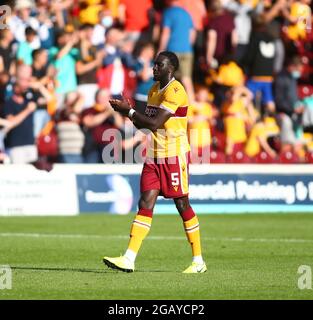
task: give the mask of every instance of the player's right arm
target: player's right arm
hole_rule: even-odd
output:
[[[149,117],[140,113],[136,112],[130,117],[129,112],[132,108],[130,104],[126,101],[123,101],[114,99],[109,101],[113,109],[118,112],[125,116],[129,116],[138,130],[139,129],[148,129],[152,131],[155,131],[163,126],[164,123],[171,117],[173,113],[166,109],[158,109],[157,114],[153,117]]]

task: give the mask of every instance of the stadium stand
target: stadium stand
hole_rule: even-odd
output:
[[[215,163],[313,163],[313,65],[312,0],[193,0],[191,6],[190,1],[178,0],[139,1],[125,0],[18,0],[7,3],[12,7],[12,14],[4,19],[8,27],[0,29],[0,163],[25,163],[101,163],[101,136],[105,130],[116,129],[121,135],[119,152],[145,143],[145,139],[139,135],[132,139],[131,132],[136,132],[127,119],[118,119],[112,113],[107,99],[125,97],[138,105],[142,113],[152,79],[153,56],[160,50],[174,50],[180,58],[181,69],[177,76],[185,85],[190,98],[189,128],[192,151],[198,155],[209,154],[205,161]],[[107,93],[100,103],[96,97],[100,89]],[[184,25],[175,18],[175,14],[180,14]],[[192,136],[195,132],[201,139],[195,141]],[[191,32],[181,32],[187,28]]]

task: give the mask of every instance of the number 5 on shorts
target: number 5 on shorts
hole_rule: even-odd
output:
[[[178,178],[179,173],[177,172],[173,173],[171,173],[171,176],[172,186],[178,186],[179,184],[179,176]]]

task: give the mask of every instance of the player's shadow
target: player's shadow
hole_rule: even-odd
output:
[[[79,272],[100,273],[108,273],[108,270],[89,269],[79,268],[74,268],[56,267],[38,267],[20,266],[11,266],[11,269],[14,270],[23,270],[42,271],[60,271]]]
[[[114,272],[123,273],[121,272],[116,270],[108,269],[101,270],[97,269],[92,269],[76,268],[72,268],[52,267],[39,267],[19,266],[11,266],[12,271],[13,270],[23,270],[42,271],[59,271],[78,272],[83,272],[101,274],[110,273]],[[147,272],[154,272],[152,273],[159,272],[167,272],[169,271],[161,270],[136,270],[136,273]]]

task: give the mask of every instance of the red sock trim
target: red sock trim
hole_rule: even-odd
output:
[[[138,215],[149,217],[152,218],[153,214],[153,210],[149,209],[141,208],[140,210],[139,208]]]
[[[195,217],[195,214],[192,208],[193,207],[190,207],[182,213],[181,216],[184,222],[190,220],[194,217]]]

